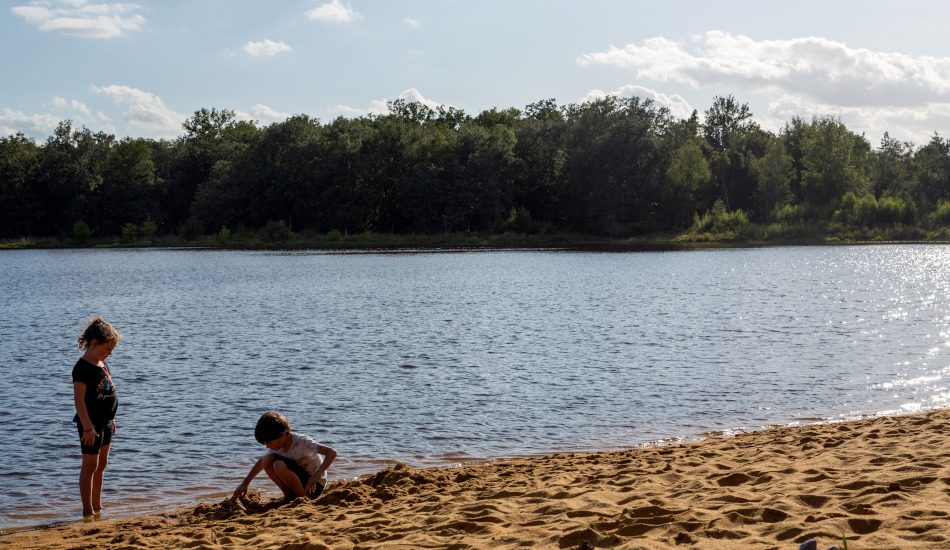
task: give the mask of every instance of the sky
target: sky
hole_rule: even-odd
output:
[[[386,113],[386,102],[397,98],[455,107],[473,115],[491,108],[519,108],[552,97],[562,106],[614,94],[652,99],[680,117],[707,110],[716,96],[731,95],[750,106],[754,119],[766,130],[778,131],[793,117],[835,116],[877,147],[883,134],[923,146],[936,133],[950,138],[950,1],[912,0],[686,1],[586,0],[102,0],[0,0],[0,137],[20,132],[43,142],[61,120],[124,137],[174,138],[182,134],[182,122],[201,108],[231,109],[241,118],[266,125],[299,113],[323,120]]]

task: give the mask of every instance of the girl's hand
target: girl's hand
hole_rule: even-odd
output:
[[[93,427],[92,429],[84,430],[81,440],[82,443],[87,446],[92,446],[95,442],[98,436],[98,434]]]

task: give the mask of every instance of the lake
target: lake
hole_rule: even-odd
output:
[[[231,492],[264,449],[253,438],[254,422],[268,408],[283,411],[296,429],[340,451],[330,480],[372,472],[396,460],[422,466],[566,451],[607,449],[777,425],[950,406],[950,247],[937,245],[877,245],[632,253],[507,251],[384,253],[271,252],[184,250],[76,250],[0,251],[0,355],[8,371],[0,384],[0,417],[6,436],[0,440],[0,526],[7,529],[79,518],[79,455],[70,372],[80,354],[74,346],[84,318],[101,313],[125,335],[109,362],[121,403],[103,498],[109,517],[156,512],[220,499]],[[252,486],[270,492],[264,473]]]

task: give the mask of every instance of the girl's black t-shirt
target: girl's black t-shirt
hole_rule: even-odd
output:
[[[113,384],[107,368],[102,368],[89,362],[81,357],[74,367],[72,373],[73,382],[80,382],[85,384],[84,402],[89,416],[95,427],[103,427],[115,418],[118,402]],[[78,412],[74,417],[74,422],[80,423]]]

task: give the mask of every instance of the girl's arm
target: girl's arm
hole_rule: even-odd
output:
[[[247,492],[249,485],[253,480],[263,469],[264,456],[263,458],[258,459],[246,477],[242,482],[235,490],[232,496],[232,499],[237,499],[243,497]]]
[[[74,382],[74,401],[76,409],[83,431],[81,438],[82,444],[91,445],[95,442],[97,435],[87,410],[84,399],[85,396],[86,384],[81,382]]]

